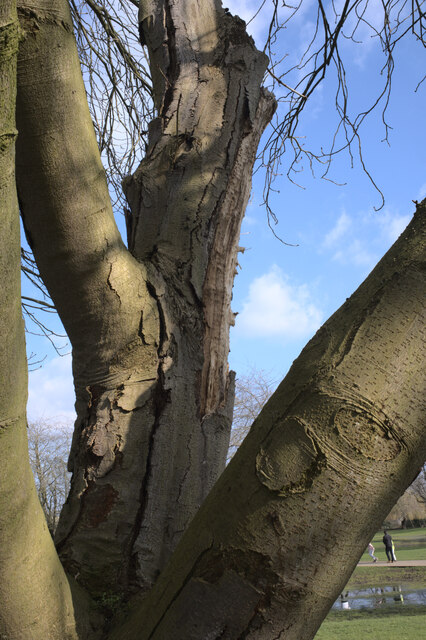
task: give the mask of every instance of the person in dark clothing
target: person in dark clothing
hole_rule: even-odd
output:
[[[386,530],[385,529],[383,539],[383,543],[385,546],[386,555],[388,559],[388,562],[394,562],[395,558],[393,552],[393,548],[392,537],[388,534]]]

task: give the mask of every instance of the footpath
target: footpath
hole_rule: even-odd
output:
[[[381,566],[388,567],[413,567],[426,566],[426,560],[400,560],[402,561],[397,561],[393,563],[389,563],[386,561],[379,561],[375,562],[369,561],[365,561],[359,562],[357,566],[373,566],[377,567]]]

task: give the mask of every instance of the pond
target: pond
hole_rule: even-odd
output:
[[[371,609],[388,605],[401,604],[402,607],[405,604],[415,605],[426,604],[426,589],[413,589],[408,586],[391,586],[377,587],[366,589],[355,590],[344,592],[334,604],[332,609],[359,609],[366,608]]]

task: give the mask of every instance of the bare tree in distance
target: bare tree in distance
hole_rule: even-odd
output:
[[[423,527],[426,523],[426,482],[423,464],[423,468],[412,483],[394,505],[384,521],[384,527],[402,528]]]
[[[228,455],[228,461],[230,460],[246,436],[251,426],[274,391],[279,381],[270,373],[252,366],[246,374],[242,375],[237,375],[235,386],[235,397],[233,418]]]
[[[72,425],[49,420],[39,420],[28,423],[28,439],[30,463],[34,477],[38,495],[50,533],[54,535],[59,518],[60,512],[65,502],[69,492],[71,475],[67,469],[67,463],[72,437]]]
[[[426,464],[424,464],[422,469],[415,480],[410,487],[409,491],[416,497],[417,501],[426,506]]]

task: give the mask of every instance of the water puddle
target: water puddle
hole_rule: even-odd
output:
[[[410,587],[398,586],[386,586],[382,588],[377,587],[366,589],[349,591],[342,593],[338,600],[334,604],[332,608],[340,610],[359,609],[366,608],[371,609],[388,605],[403,604],[417,605],[426,604],[426,589],[410,589]]]

